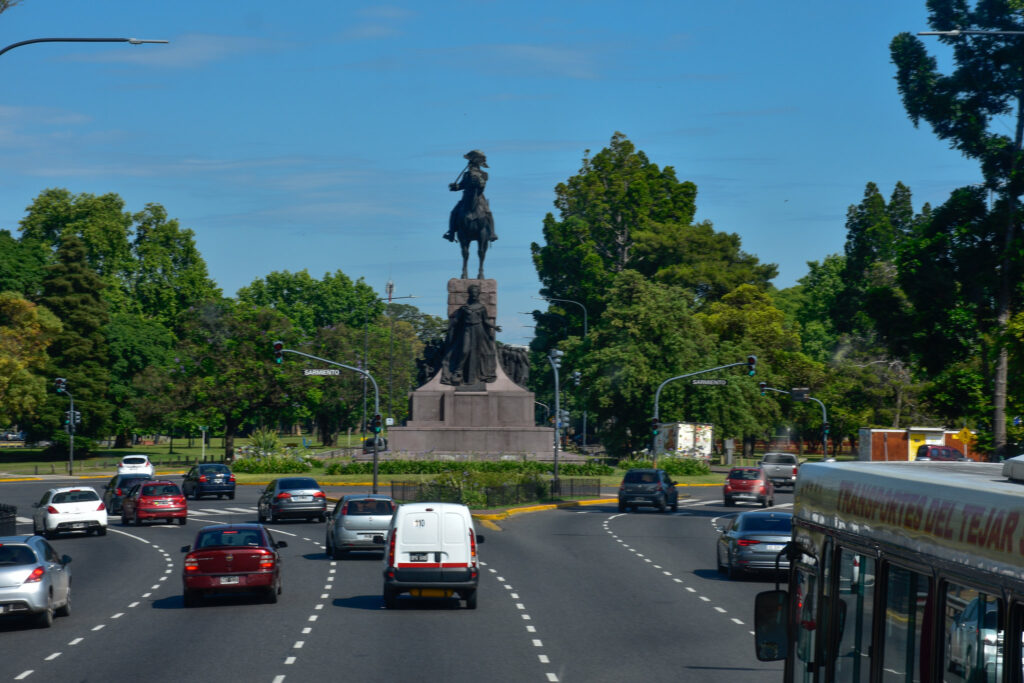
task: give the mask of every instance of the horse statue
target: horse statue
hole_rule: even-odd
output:
[[[451,242],[457,238],[461,249],[463,265],[461,279],[468,279],[467,267],[470,243],[476,240],[479,263],[478,279],[484,279],[484,263],[489,244],[497,238],[493,218],[488,202],[483,193],[489,175],[481,169],[488,167],[485,155],[477,149],[463,155],[468,161],[466,168],[460,173],[455,182],[449,184],[450,191],[463,191],[463,196],[451,211],[448,231],[443,237]]]

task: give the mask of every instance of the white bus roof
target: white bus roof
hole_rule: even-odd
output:
[[[866,542],[875,541],[892,544],[928,556],[940,558],[980,570],[1021,577],[1024,564],[1024,483],[1007,480],[999,464],[967,462],[834,462],[830,463],[807,463],[800,468],[795,495],[794,517],[800,520],[862,537]]]

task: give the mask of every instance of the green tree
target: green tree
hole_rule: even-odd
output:
[[[0,424],[9,424],[33,417],[46,400],[47,381],[43,374],[48,364],[47,348],[62,328],[59,320],[47,309],[32,303],[14,292],[0,292]]]
[[[19,292],[30,300],[36,300],[41,292],[41,285],[45,272],[45,268],[51,260],[51,255],[48,249],[38,241],[15,239],[8,230],[0,230],[0,291],[8,291]]]
[[[826,363],[835,352],[839,339],[831,314],[837,297],[843,288],[844,257],[834,254],[828,256],[820,263],[816,261],[808,262],[808,274],[799,279],[796,286],[773,293],[773,303],[800,329],[801,350],[818,363]]]
[[[1021,308],[1021,271],[1020,198],[1024,190],[1024,167],[1022,153],[1024,132],[1024,52],[1021,48],[1020,36],[991,33],[940,36],[939,40],[952,46],[956,67],[951,74],[939,73],[936,59],[929,55],[922,41],[907,32],[895,36],[889,49],[897,69],[896,77],[905,109],[916,127],[924,119],[938,136],[966,156],[978,160],[986,188],[999,197],[991,212],[997,220],[985,221],[986,238],[995,248],[997,257],[989,266],[997,278],[994,300],[996,328],[992,339],[991,404],[993,445],[997,456],[1003,453],[1006,443],[1009,354],[1007,329],[1011,319]],[[930,28],[941,32],[960,28],[975,31],[1024,31],[1024,20],[1019,9],[1004,2],[982,2],[971,5],[961,0],[932,0],[928,3]]]
[[[104,330],[109,321],[108,305],[102,296],[103,280],[88,266],[85,246],[77,236],[72,234],[64,237],[56,254],[56,263],[48,267],[40,303],[57,316],[63,326],[48,349],[51,377],[65,377],[83,419],[78,431],[89,436],[105,436],[114,408],[108,397],[110,381],[108,348]],[[61,415],[68,407],[67,397],[51,395],[41,415],[42,425],[32,431],[44,434],[62,424]]]
[[[151,367],[162,368],[168,366],[174,343],[174,335],[158,321],[135,313],[115,313],[104,329],[109,352],[111,381],[109,391],[109,396],[114,406],[110,427],[115,437],[115,449],[129,446],[131,433],[136,430],[138,425],[135,409],[139,402],[147,400],[150,396],[140,395],[138,386],[134,381],[136,376]]]

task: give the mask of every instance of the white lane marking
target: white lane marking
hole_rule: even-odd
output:
[[[20,524],[32,524],[34,519],[17,516],[19,517],[16,517],[16,522]]]
[[[516,593],[512,592],[511,594],[510,592],[510,597],[514,599],[519,599],[519,595]]]
[[[526,630],[531,633],[535,633],[536,632],[536,628],[535,627],[531,625],[526,625]]]
[[[121,617],[125,613],[120,613],[120,612],[115,614],[110,617],[112,619],[117,619]]]
[[[143,596],[140,597],[147,598],[151,596],[151,595],[152,594],[148,592],[141,595]]]
[[[105,626],[105,624],[100,624],[98,625],[93,627],[92,630],[93,631],[98,631],[104,628]]]
[[[84,640],[84,638],[80,637],[78,637],[69,642],[68,645],[71,646],[76,645]]]
[[[549,659],[546,655],[542,654],[538,655],[538,656],[540,663],[544,663],[545,664],[550,663]]]
[[[301,630],[303,634],[307,634],[311,633],[312,629],[311,627],[305,627]]]
[[[156,590],[160,588],[160,585],[159,584],[151,586],[151,590]]]
[[[254,508],[246,508],[231,507],[223,509],[227,510],[242,513],[256,513],[258,509]]]
[[[285,680],[285,676],[283,675],[277,675],[272,681],[272,683],[281,683]]]
[[[292,656],[290,656],[285,659],[284,664],[289,665],[293,664],[296,661],[296,657]]]
[[[319,597],[322,599],[326,599],[330,596],[329,595],[328,593],[324,593]]]
[[[725,613],[728,611],[723,608],[718,606],[715,606],[714,609],[719,612],[724,614]]]
[[[743,625],[745,623],[744,622],[737,618],[732,618],[731,620],[735,623],[739,625]]]
[[[322,610],[324,606],[323,604],[318,604],[313,608],[316,610]]]
[[[274,533],[277,533],[287,535],[293,537],[298,537],[298,534],[288,532],[278,529],[273,529]]]
[[[32,674],[34,670],[27,670],[16,676],[14,680],[22,680],[26,678]]]
[[[710,602],[710,598],[708,598],[704,596],[699,596],[699,599],[706,602]]]
[[[682,580],[678,578],[674,578],[673,581],[677,583],[682,583]]]
[[[304,641],[296,641],[294,645],[293,646],[294,649],[301,649],[304,645]]]
[[[500,582],[503,583],[507,582],[505,581],[507,580],[502,577],[499,576],[495,578]]]
[[[129,608],[133,608],[140,604],[138,601],[134,601],[128,605]]]
[[[552,683],[557,683],[559,680],[556,674],[551,672],[547,672],[549,673],[546,673],[547,680]]]
[[[522,603],[516,603],[516,608],[520,610],[524,610],[525,608],[524,604]]]
[[[535,647],[542,647],[543,645],[541,640],[539,639],[534,639],[533,638],[532,643]]]
[[[318,617],[318,615],[311,615],[308,619],[308,621],[313,622],[317,621]]]
[[[51,661],[55,659],[61,655],[63,653],[59,652],[56,652],[51,654],[45,658],[45,661]]]
[[[116,533],[132,538],[141,542],[148,545],[152,545],[149,541],[144,538],[137,536],[133,534],[116,529],[108,527],[108,531],[112,533]]]
[[[523,620],[529,620],[531,619],[530,615],[526,614],[523,614],[522,616]]]

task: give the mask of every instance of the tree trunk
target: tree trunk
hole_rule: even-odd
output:
[[[236,419],[227,418],[225,422],[223,442],[224,440],[224,453],[225,461],[230,462],[234,460],[234,443],[235,435],[241,423]]]

